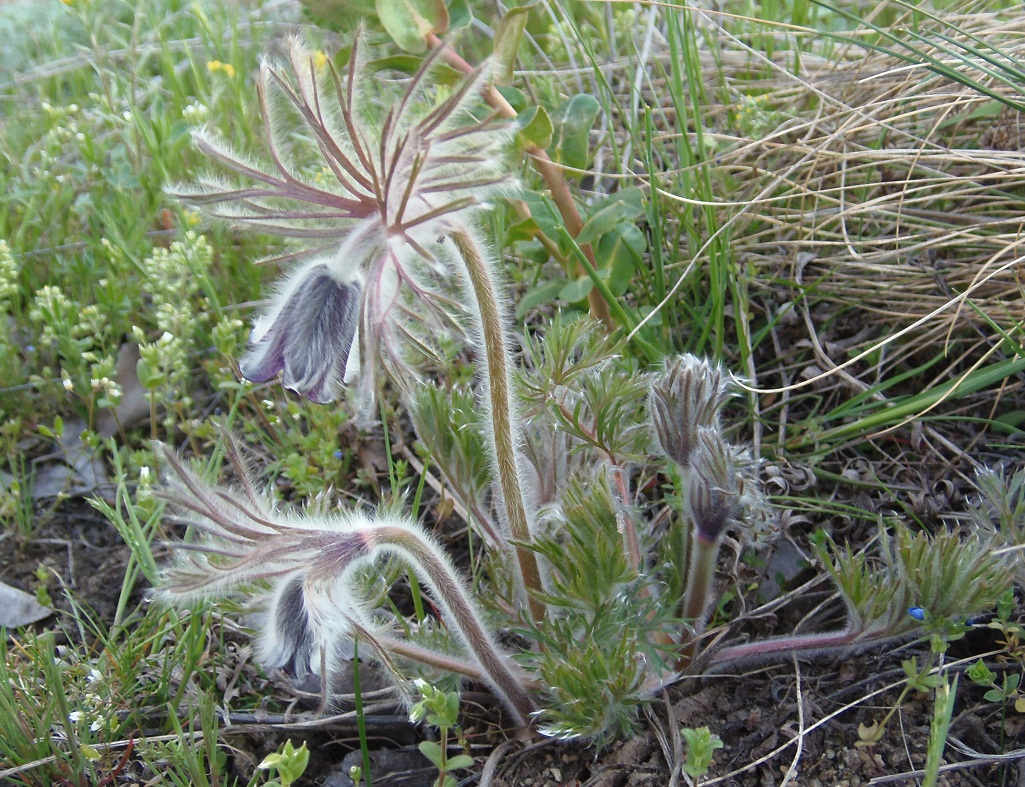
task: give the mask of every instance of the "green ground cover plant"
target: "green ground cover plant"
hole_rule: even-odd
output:
[[[814,3],[730,9],[564,3],[496,12],[459,3],[361,6],[358,31],[348,5],[64,3],[35,16],[17,2],[0,13],[4,49],[0,234],[0,367],[4,374],[0,509],[11,576],[58,616],[7,634],[0,685],[0,778],[27,784],[107,784],[159,774],[175,784],[317,783],[332,767],[311,736],[348,730],[361,758],[348,774],[371,784],[374,720],[429,716],[421,744],[441,785],[471,766],[489,783],[509,752],[500,735],[584,741],[599,753],[654,729],[667,780],[719,778],[756,776],[761,763],[736,761],[737,732],[698,719],[655,721],[658,704],[702,695],[682,678],[774,669],[798,657],[876,659],[914,642],[895,683],[865,690],[845,711],[891,690],[885,711],[866,716],[853,751],[880,751],[917,695],[934,695],[917,748],[927,783],[936,783],[957,733],[956,698],[1000,714],[1000,755],[1012,754],[1020,657],[1013,585],[1022,573],[1021,372],[1019,19],[1005,6],[853,8]],[[105,606],[49,556],[26,566],[37,545],[74,552],[61,523],[80,517],[123,546]],[[500,705],[477,747],[457,715],[458,686],[484,686]],[[998,633],[998,645],[963,661],[950,653],[979,628]],[[798,777],[804,740],[837,714],[804,718],[785,780]],[[773,558],[791,543],[791,566]]]

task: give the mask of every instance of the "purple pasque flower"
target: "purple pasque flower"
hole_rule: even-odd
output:
[[[437,279],[453,272],[452,256],[438,242],[453,231],[473,231],[475,214],[495,195],[510,191],[511,171],[501,154],[512,133],[510,124],[475,118],[470,110],[480,103],[489,78],[487,66],[479,69],[445,95],[430,80],[442,49],[430,52],[396,101],[383,96],[388,80],[365,78],[363,40],[357,36],[344,74],[297,38],[290,41],[287,68],[278,70],[264,62],[258,85],[261,112],[270,160],[265,166],[253,161],[204,128],[193,133],[196,145],[209,158],[239,176],[233,181],[211,175],[175,190],[179,196],[213,216],[263,232],[302,239],[309,247],[284,258],[331,256],[331,262],[308,262],[289,278],[253,332],[256,345],[242,367],[248,379],[265,380],[282,371],[286,386],[319,402],[336,397],[354,341],[366,394],[378,365],[387,366],[401,385],[416,379],[395,339],[403,335],[415,345],[432,346],[432,332],[459,326],[460,303],[444,295]],[[355,332],[348,335],[350,294],[359,293]],[[329,309],[324,317],[313,317],[313,307]]]
[[[305,263],[285,282],[266,313],[256,322],[251,339],[254,345],[241,364],[242,375],[251,382],[266,382],[281,373],[284,386],[318,403],[327,403],[335,399],[340,385],[344,382],[358,325],[362,287],[360,281],[343,279],[346,272],[330,258],[318,258]]]

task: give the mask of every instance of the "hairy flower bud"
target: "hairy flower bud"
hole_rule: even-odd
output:
[[[253,332],[254,347],[241,364],[242,375],[252,382],[266,382],[282,372],[285,387],[321,404],[336,399],[338,388],[344,379],[359,319],[361,285],[357,280],[343,280],[332,267],[330,258],[314,260],[301,267],[282,288],[266,315],[259,320]]]
[[[280,582],[269,605],[267,625],[261,636],[261,662],[269,669],[280,669],[301,679],[307,675],[313,664],[315,652],[315,637],[304,601],[303,579],[301,575],[293,575]]]
[[[664,453],[685,469],[690,469],[698,446],[698,433],[701,428],[719,429],[719,411],[729,395],[727,374],[722,368],[694,355],[686,354],[666,362],[666,368],[653,385],[649,399],[649,408],[657,438]]]
[[[700,427],[697,431],[696,449],[692,457],[695,472],[690,477],[688,501],[698,537],[708,542],[716,542],[729,523],[734,519],[740,492],[738,484],[739,479],[731,460],[729,447],[716,430],[708,427]]]

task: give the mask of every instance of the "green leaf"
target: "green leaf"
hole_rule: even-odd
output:
[[[643,198],[643,193],[640,188],[632,187],[609,196],[595,204],[592,208],[589,216],[577,238],[579,244],[590,243],[611,230],[622,221],[636,218],[644,213]]]
[[[466,769],[472,767],[475,761],[471,756],[463,754],[454,757],[450,757],[446,765],[448,770]]]
[[[558,297],[564,286],[564,282],[559,279],[549,279],[542,284],[527,291],[518,301],[516,305],[516,317],[518,321],[526,316],[529,311],[541,304]]]
[[[302,0],[302,5],[307,15],[320,26],[337,31],[342,29],[343,24],[354,16],[368,17],[372,18],[377,16],[374,0]]]
[[[967,675],[976,685],[983,686],[987,686],[991,685],[995,682],[996,674],[987,667],[980,657],[967,671]]]
[[[520,145],[524,150],[534,149],[545,150],[552,144],[554,129],[552,121],[546,110],[542,107],[534,105],[527,108],[518,114],[516,122],[518,127],[517,138]]]
[[[449,18],[448,32],[460,30],[468,27],[472,24],[473,18],[472,11],[467,0],[449,0],[447,5]]]
[[[555,115],[555,132],[551,154],[555,161],[567,167],[575,169],[585,169],[589,161],[589,136],[600,111],[600,102],[591,94],[576,94],[559,107]]]
[[[523,112],[530,103],[525,93],[517,88],[507,85],[496,84],[495,88],[517,113]]]
[[[420,66],[422,59],[410,54],[397,54],[388,56],[367,61],[366,67],[368,73],[374,73],[385,70],[393,70],[410,75],[414,74]]]
[[[522,200],[526,203],[530,211],[531,218],[541,232],[549,238],[556,239],[560,238],[559,226],[546,197],[536,192],[528,191],[521,195]]]
[[[497,84],[508,85],[512,83],[514,67],[522,35],[534,4],[513,8],[508,11],[499,23],[496,29],[493,41],[494,79]]]
[[[446,704],[445,708],[446,716],[445,720],[448,724],[445,726],[453,727],[457,724],[460,701],[458,693],[453,691],[446,694],[445,697]]]
[[[449,20],[448,13],[443,0],[376,0],[377,15],[386,31],[402,49],[412,52],[423,52],[426,48],[426,36],[432,33],[441,34],[448,28]]]
[[[646,239],[642,231],[635,224],[623,222],[610,232],[602,236],[595,250],[598,265],[607,271],[606,277],[609,288],[615,296],[620,296],[625,293],[637,269],[643,262],[643,254],[646,248]]]
[[[593,281],[587,276],[583,276],[565,285],[561,290],[559,294],[560,298],[569,302],[576,302],[582,300],[587,297],[593,287]]]
[[[537,223],[532,217],[528,217],[507,226],[504,238],[504,243],[508,245],[513,243],[533,240],[536,236],[541,231]]]
[[[145,360],[141,359],[137,363],[137,375],[140,383],[148,390],[153,390],[159,387],[163,381],[164,377],[159,370],[154,370]]]
[[[440,769],[444,768],[445,763],[439,743],[432,741],[423,741],[418,744],[418,748],[422,754],[436,766]]]

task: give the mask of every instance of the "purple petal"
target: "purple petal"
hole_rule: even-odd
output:
[[[288,338],[288,327],[287,322],[281,320],[279,316],[256,345],[251,350],[240,365],[240,370],[243,377],[250,382],[259,383],[267,382],[276,376],[285,366],[285,349]]]
[[[276,322],[287,319],[290,323],[284,349],[284,385],[318,403],[327,403],[334,399],[343,376],[357,326],[361,288],[357,282],[338,282],[325,265],[318,265],[310,269],[305,280],[297,289],[281,311]]]
[[[265,632],[263,661],[265,666],[271,669],[282,668],[285,672],[301,679],[309,673],[314,646],[314,638],[304,600],[303,576],[296,576],[288,579],[269,612],[270,616],[268,628]]]

